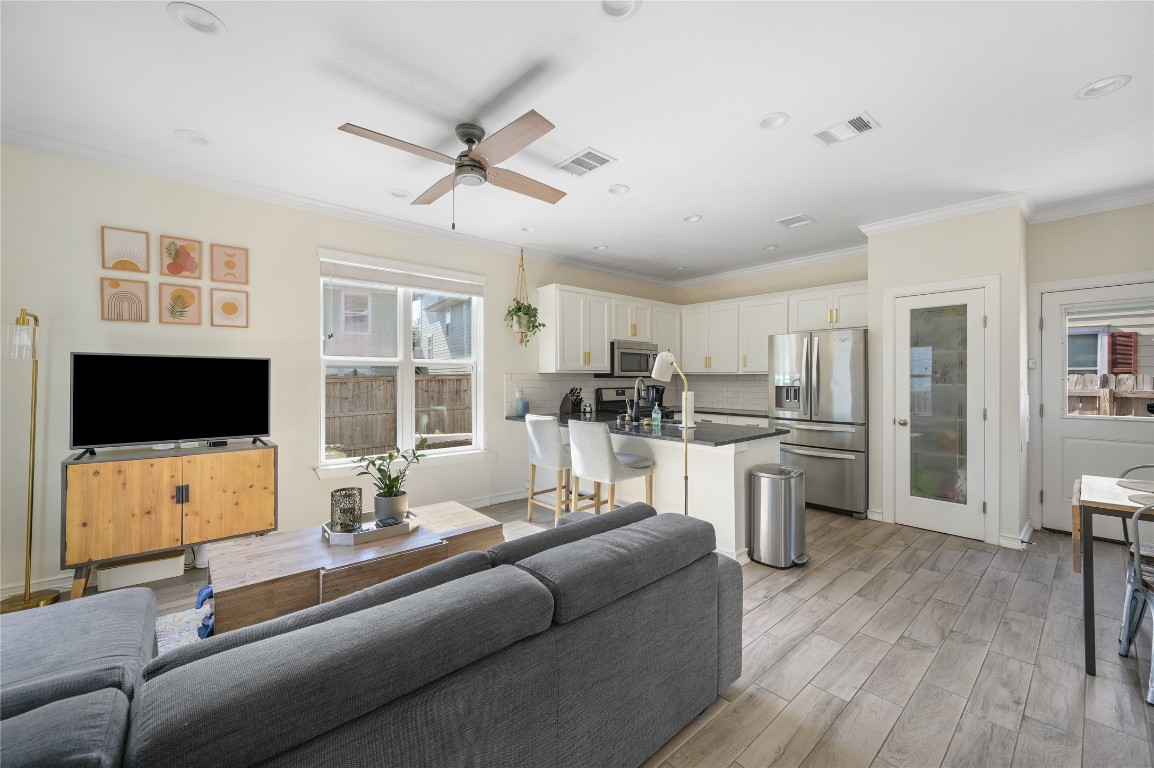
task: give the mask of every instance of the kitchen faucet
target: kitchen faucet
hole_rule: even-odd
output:
[[[630,416],[632,420],[639,421],[642,417],[640,405],[641,393],[646,386],[643,377],[639,376],[635,379],[634,388],[634,398],[632,407],[630,409]]]

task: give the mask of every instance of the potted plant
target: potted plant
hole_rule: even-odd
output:
[[[519,343],[523,345],[535,334],[546,326],[538,320],[538,308],[519,298],[514,298],[513,302],[506,311],[504,318],[509,327],[514,328],[520,335]]]
[[[419,449],[427,445],[428,439],[422,436],[415,448],[399,451],[391,451],[386,454],[373,457],[364,457],[357,462],[364,468],[358,475],[371,477],[376,489],[374,500],[374,507],[379,526],[403,521],[407,515],[408,507],[407,493],[403,489],[407,473],[412,464],[417,463],[427,455],[418,453]],[[398,468],[394,470],[393,463],[398,462]]]

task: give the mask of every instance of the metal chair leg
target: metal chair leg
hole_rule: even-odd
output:
[[[1132,574],[1128,571],[1125,597],[1124,602],[1124,614],[1122,618],[1119,640],[1119,656],[1127,657],[1141,623],[1147,603],[1144,591],[1136,587],[1133,583]]]
[[[1151,668],[1147,686],[1147,690],[1145,696],[1145,700],[1147,704],[1154,705],[1154,632],[1152,632],[1152,651]],[[1154,617],[1154,605],[1151,606],[1152,617]],[[1138,616],[1142,616],[1140,612]]]

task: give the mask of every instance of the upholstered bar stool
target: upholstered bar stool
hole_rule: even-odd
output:
[[[608,428],[604,423],[571,421],[569,425],[574,487],[571,497],[578,497],[578,477],[594,482],[593,502],[584,506],[575,506],[575,511],[593,508],[597,514],[601,514],[601,483],[608,483],[608,507],[611,512],[615,504],[615,484],[621,481],[644,477],[646,482],[646,502],[652,505],[654,463],[652,459],[634,454],[614,452]]]
[[[525,421],[528,433],[530,470],[528,504],[528,520],[532,521],[534,503],[555,512],[555,527],[561,515],[563,506],[568,512],[570,503],[569,488],[572,463],[569,449],[563,443],[558,422],[555,417],[532,415],[525,415]],[[535,475],[538,468],[555,471],[556,475],[555,488],[546,487],[537,491],[535,485]],[[551,505],[535,497],[550,493],[555,493],[555,502]]]

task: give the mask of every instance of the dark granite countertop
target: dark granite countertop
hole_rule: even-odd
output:
[[[765,418],[769,415],[763,410],[742,409],[738,408],[703,406],[698,405],[694,407],[695,414],[714,414],[729,415],[745,417]]]
[[[704,423],[690,429],[688,442],[693,445],[716,447],[776,437],[787,434],[788,429],[754,427],[720,424]],[[683,433],[680,425],[663,421],[658,432],[649,426],[638,424],[618,425],[615,414],[596,414],[589,418],[552,413],[543,415],[557,417],[560,424],[564,428],[570,419],[604,422],[608,425],[611,434],[676,442],[683,442]],[[512,415],[506,416],[506,420],[524,422],[524,417]]]

